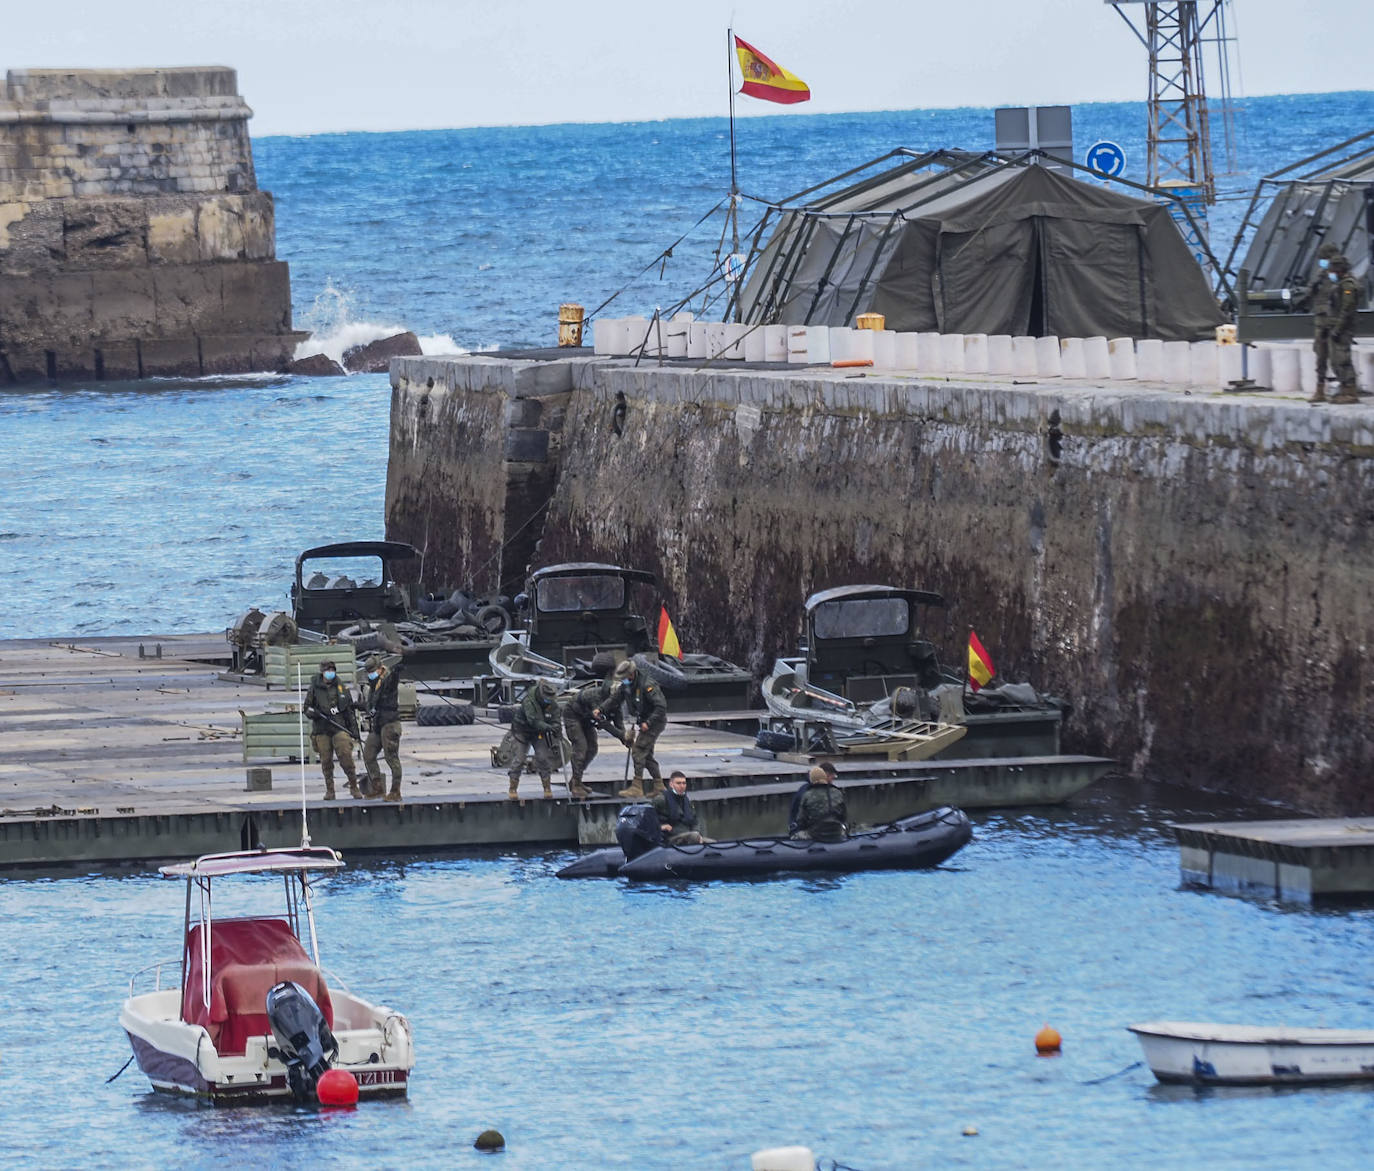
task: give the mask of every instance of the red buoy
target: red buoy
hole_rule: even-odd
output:
[[[359,1096],[359,1088],[355,1076],[346,1070],[331,1067],[320,1078],[316,1087],[317,1099],[322,1106],[349,1107],[357,1105]]]

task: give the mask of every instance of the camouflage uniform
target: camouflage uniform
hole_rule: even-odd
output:
[[[370,715],[370,730],[363,746],[362,756],[369,782],[369,797],[383,797],[384,782],[377,760],[379,751],[383,754],[391,774],[391,790],[385,799],[398,802],[402,799],[401,790],[402,769],[399,750],[402,731],[398,703],[400,668],[389,670],[377,663],[378,678],[374,681],[365,680],[362,686],[362,705]],[[369,672],[375,668],[371,661],[368,665]]]
[[[1329,267],[1321,267],[1308,288],[1308,305],[1314,320],[1314,350],[1316,358],[1316,390],[1310,402],[1325,402],[1325,396],[1331,328],[1333,323],[1332,308],[1334,286],[1329,274]],[[1326,244],[1319,250],[1319,261],[1327,261],[1327,266],[1340,252],[1334,245]]]
[[[579,799],[591,796],[591,792],[582,781],[585,771],[598,754],[598,736],[594,715],[609,699],[614,689],[609,680],[602,680],[584,685],[566,705],[563,712],[563,728],[571,747],[571,778],[569,784],[569,792]]]
[[[1337,404],[1357,402],[1357,381],[1351,353],[1355,323],[1360,297],[1359,285],[1350,274],[1350,265],[1342,255],[1332,260],[1332,269],[1338,276],[1332,293],[1330,338],[1329,342],[1332,370],[1339,383],[1339,392],[1331,400]]]
[[[667,723],[667,704],[660,685],[639,669],[629,678],[622,680],[602,710],[608,716],[624,707],[635,728],[635,736],[632,747],[633,777],[630,787],[619,792],[619,796],[633,798],[646,796],[641,780],[646,770],[654,782],[650,796],[663,790],[662,770],[652,752]]]
[[[337,679],[326,681],[322,672],[314,677],[304,699],[304,711],[312,720],[312,744],[319,756],[325,785],[325,800],[335,799],[334,776],[334,759],[336,755],[347,778],[350,796],[361,799],[353,757],[353,740],[356,730],[353,698],[347,686]]]
[[[839,841],[844,839],[847,833],[847,808],[842,792],[832,784],[813,784],[802,796],[797,818],[798,828],[792,833],[792,837],[820,841]]]
[[[559,733],[559,710],[555,694],[548,694],[542,682],[529,687],[513,718],[511,732],[515,747],[509,766],[509,798],[516,799],[519,780],[527,753],[533,747],[535,767],[542,783],[545,797],[552,797],[551,774],[556,762],[552,740]],[[558,751],[561,756],[561,744]]]

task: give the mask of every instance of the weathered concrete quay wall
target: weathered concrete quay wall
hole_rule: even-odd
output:
[[[1319,814],[1371,812],[1368,647],[1373,636],[1374,412],[1362,407],[1314,409],[1298,400],[1262,396],[1191,396],[1144,386],[1111,392],[1085,385],[928,382],[839,371],[664,368],[582,358],[552,364],[469,358],[394,362],[387,535],[426,546],[426,583],[460,579],[493,556],[507,580],[524,569],[497,546],[520,530],[520,550],[539,529],[536,565],[577,558],[623,561],[656,571],[685,647],[718,651],[761,672],[797,639],[801,600],[813,589],[856,581],[891,581],[940,590],[952,602],[944,647],[957,660],[966,626],[975,626],[1005,676],[1028,679],[1073,699],[1070,748],[1113,755],[1141,774],[1294,803]],[[528,483],[532,467],[556,490],[544,516],[527,495],[512,509],[507,484]],[[626,396],[623,436],[612,428],[616,392]],[[543,411],[561,421],[554,434],[537,435]]]
[[[239,95],[233,69],[209,67],[129,70],[11,70],[0,93],[0,384],[67,378],[129,378],[284,369],[303,334],[292,332],[288,265],[275,259],[273,197],[257,189],[247,125],[252,112]]]

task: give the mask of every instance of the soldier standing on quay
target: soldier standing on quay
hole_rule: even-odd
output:
[[[518,784],[527,754],[533,747],[535,767],[541,780],[544,798],[552,798],[551,773],[555,763],[553,738],[559,735],[559,709],[557,701],[558,684],[552,679],[541,679],[537,684],[530,686],[514,714],[510,733],[514,747],[510,757],[508,798],[518,800]],[[557,749],[561,755],[561,742]]]
[[[659,763],[653,755],[653,749],[667,722],[667,704],[660,685],[637,668],[632,660],[627,659],[616,666],[615,677],[620,683],[602,710],[602,714],[612,716],[624,706],[632,725],[632,742],[633,778],[629,787],[619,792],[620,797],[636,799],[656,795],[664,789]],[[654,782],[647,794],[641,782],[645,770]]]
[[[571,778],[569,782],[569,791],[572,797],[581,800],[592,796],[592,791],[582,782],[585,771],[598,754],[598,740],[597,723],[600,710],[610,698],[614,689],[610,676],[614,666],[614,659],[604,652],[593,657],[592,668],[599,676],[598,680],[583,685],[565,706],[563,714],[563,729],[571,745]]]
[[[1331,328],[1333,323],[1332,306],[1334,291],[1334,283],[1331,278],[1331,261],[1341,253],[1335,244],[1322,244],[1317,261],[1318,270],[1308,289],[1308,308],[1313,315],[1314,325],[1314,350],[1316,358],[1316,388],[1310,402],[1323,403],[1327,401],[1325,391],[1327,376]]]
[[[1332,369],[1339,384],[1338,393],[1330,399],[1333,404],[1352,404],[1358,402],[1358,389],[1351,351],[1360,295],[1359,286],[1351,274],[1349,262],[1345,256],[1339,254],[1331,259],[1330,264],[1334,286],[1330,308],[1331,322],[1329,344]]]
[[[401,788],[402,770],[399,751],[402,729],[399,713],[398,691],[400,678],[400,665],[388,670],[378,655],[373,655],[366,661],[364,682],[361,689],[362,706],[368,711],[370,727],[362,753],[367,774],[368,796],[398,803],[402,800]],[[383,754],[391,774],[391,792],[385,793],[384,782],[377,760],[379,751]]]
[[[313,678],[304,698],[303,711],[312,721],[312,743],[319,756],[325,785],[325,800],[335,800],[334,775],[334,759],[336,755],[348,780],[349,795],[355,798],[364,796],[358,788],[352,749],[357,733],[353,698],[347,686],[338,680],[336,665],[332,660],[321,661],[319,673]]]

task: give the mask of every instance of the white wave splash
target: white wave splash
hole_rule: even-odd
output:
[[[325,286],[299,324],[312,334],[297,346],[294,355],[296,360],[322,353],[342,366],[344,353],[351,348],[407,332],[408,326],[358,319],[355,314],[355,302],[353,292],[336,287],[331,280]],[[417,335],[423,355],[458,355],[475,352],[461,346],[448,334]],[[476,352],[487,352],[497,347],[479,346]]]

